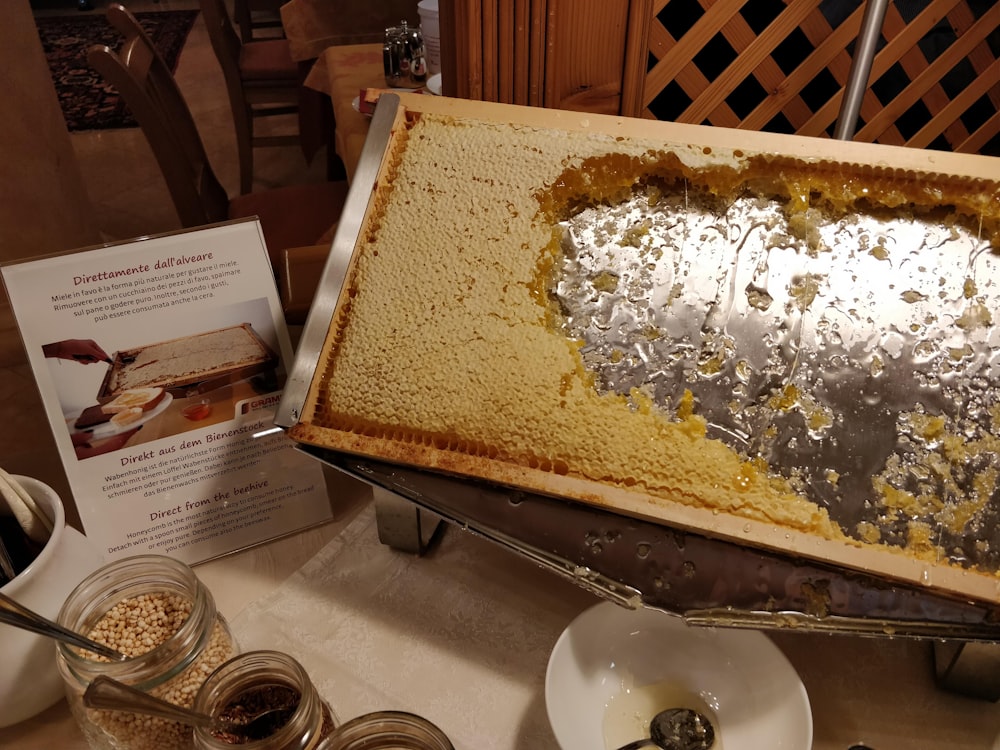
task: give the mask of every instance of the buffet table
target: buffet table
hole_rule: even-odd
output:
[[[371,710],[402,709],[420,713],[441,726],[459,750],[494,748],[506,750],[554,750],[556,746],[545,712],[544,679],[548,654],[564,627],[598,599],[582,589],[474,535],[448,525],[423,558],[396,551],[379,543],[368,487],[335,473],[329,479],[338,517],[330,524],[196,567],[196,571],[214,595],[244,650],[273,647],[301,660],[342,721]],[[943,692],[934,687],[931,644],[923,641],[845,637],[783,632],[769,634],[801,676],[813,709],[815,750],[844,750],[860,743],[874,750],[936,750],[944,745],[957,750],[988,750],[1000,732],[1000,709],[993,703]],[[82,750],[87,747],[63,701],[35,718],[0,731],[0,747],[22,750]]]
[[[381,44],[368,43],[327,47],[320,52],[305,80],[305,85],[319,96],[328,96],[332,109],[335,127],[317,135],[314,127],[308,125],[303,128],[304,137],[314,141],[308,148],[312,153],[319,147],[318,139],[326,142],[342,162],[348,182],[352,181],[366,140],[371,116],[360,113],[358,106],[359,93],[363,88],[385,86]],[[287,319],[291,322],[300,323],[304,321],[315,292],[329,249],[327,245],[291,248],[284,251],[282,292]]]
[[[405,19],[414,29],[419,23],[416,0],[384,0],[368,3],[335,3],[328,0],[290,0],[281,6],[280,10],[285,36],[290,41],[292,58],[300,61],[315,59],[324,49],[334,46],[373,43],[382,41],[386,27],[396,25]]]
[[[381,44],[361,44],[329,47],[321,52],[305,81],[305,85],[330,97],[335,121],[334,147],[344,164],[349,182],[353,178],[368,131],[370,116],[360,113],[357,102],[361,89],[385,86]]]
[[[352,176],[367,130],[367,119],[352,108],[351,103],[360,88],[385,85],[382,63],[382,42],[386,28],[406,20],[415,29],[419,23],[416,0],[392,0],[388,2],[358,4],[354,7],[314,0],[292,0],[281,7],[281,18],[285,36],[289,41],[291,57],[305,67],[314,66],[304,83],[307,87],[329,95],[333,105],[336,141],[331,145],[346,167],[348,179]],[[305,97],[303,117],[314,122],[303,121],[301,128],[305,152],[310,155],[327,139],[326,135],[317,133],[316,128],[323,121],[316,116],[322,109]]]

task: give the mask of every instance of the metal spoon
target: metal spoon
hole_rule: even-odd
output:
[[[116,680],[102,675],[95,678],[88,686],[83,695],[83,703],[90,708],[123,711],[153,716],[195,727],[205,728],[214,733],[223,733],[247,740],[261,740],[273,734],[275,728],[283,725],[294,711],[295,705],[287,705],[269,708],[247,719],[236,722],[205,714],[170,703]]]
[[[0,586],[14,579],[16,572],[10,555],[7,549],[2,535],[0,535],[0,574],[2,574],[2,578],[0,578]]]
[[[709,750],[713,745],[715,732],[711,722],[702,714],[691,709],[675,708],[664,710],[655,715],[650,723],[650,738],[638,740],[622,746],[619,750],[638,750],[645,747],[656,747],[662,750]]]
[[[27,608],[4,594],[0,593],[0,622],[58,640],[87,650],[115,661],[123,661],[129,658],[116,650],[63,627],[54,622]]]

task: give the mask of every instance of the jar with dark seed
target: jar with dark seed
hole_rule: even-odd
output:
[[[319,694],[306,671],[294,658],[281,652],[261,650],[240,654],[219,667],[205,680],[195,700],[194,709],[199,712],[238,725],[232,730],[199,727],[194,730],[195,747],[199,750],[230,750],[235,745],[244,745],[255,750],[314,750],[336,727],[336,717],[329,705]],[[253,721],[254,717],[273,709],[262,721]]]
[[[191,707],[201,685],[210,673],[237,653],[236,643],[209,590],[186,564],[165,556],[145,555],[122,559],[102,567],[82,581],[67,598],[57,618],[60,625],[120,651],[129,659],[115,662],[64,642],[57,645],[57,662],[64,681],[69,706],[92,750],[189,750],[194,747],[192,728],[180,723],[128,712],[86,708],[82,696],[87,686],[98,674],[110,677],[182,707]]]

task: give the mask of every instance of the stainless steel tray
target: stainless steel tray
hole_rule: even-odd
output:
[[[936,595],[922,588],[888,584],[877,577],[840,570],[793,556],[762,551],[551,497],[432,473],[302,445],[302,451],[347,474],[391,492],[469,532],[476,533],[603,597],[629,608],[650,607],[681,616],[691,625],[855,634],[873,637],[937,638],[958,641],[993,643],[1000,640],[1000,606],[965,601],[960,598]]]
[[[688,277],[696,261],[639,272],[639,257],[622,254],[603,267],[587,255],[595,240],[570,220],[564,230],[574,274],[593,280],[630,279],[611,307],[587,308],[594,295],[570,284],[559,291],[569,334],[588,341],[585,356],[606,390],[649,389],[659,404],[670,407],[679,383],[697,391],[714,436],[749,454],[764,455],[803,487],[838,488],[848,499],[830,510],[837,520],[856,527],[878,513],[866,484],[891,452],[915,456],[930,433],[927,422],[908,413],[914,392],[952,422],[953,430],[972,439],[987,439],[991,426],[980,418],[993,407],[997,341],[991,328],[973,325],[983,336],[967,342],[971,349],[949,350],[948,314],[958,320],[961,310],[941,312],[939,290],[959,305],[972,300],[979,312],[998,309],[996,256],[974,229],[950,227],[928,241],[928,226],[899,225],[897,217],[878,217],[863,227],[846,222],[822,228],[817,243],[842,244],[846,232],[861,258],[860,274],[818,280],[813,257],[772,264],[781,284],[760,284],[753,274],[760,264],[737,258],[730,275],[705,279],[659,305],[664,314],[654,326],[671,332],[670,341],[698,341],[700,345],[664,347],[662,337],[636,337],[637,321],[648,311],[631,306]],[[742,521],[716,535],[689,536],[728,546],[724,559],[768,560],[778,579],[799,581],[797,591],[767,605],[735,596],[703,597],[693,588],[677,587],[668,600],[657,599],[656,582],[625,572],[613,587],[625,596],[729,625],[788,626],[883,634],[907,634],[992,639],[998,583],[980,573],[966,578],[963,564],[994,565],[1000,546],[992,497],[973,532],[948,539],[942,530],[934,541],[951,550],[946,564],[872,556],[850,549],[808,548],[800,538],[782,549],[781,532],[764,530],[752,546],[738,544]],[[380,101],[316,299],[312,307],[276,419],[278,425],[291,428],[301,416],[335,310],[398,117],[399,98],[389,94]],[[479,508],[521,497],[524,489],[457,479],[414,466],[393,466],[375,456],[353,456],[320,447],[302,446],[325,461],[424,504],[527,555],[539,555],[526,524],[493,529]],[[724,230],[777,234],[771,207],[754,200],[719,208],[708,199],[695,213],[687,201],[662,212],[668,223],[701,222],[700,234],[722,237],[717,253],[744,246]],[[827,404],[816,403],[816,420],[769,399],[775,382],[816,392],[819,382]],[[612,226],[619,239],[633,227],[653,220],[633,204],[584,223],[588,226]],[[883,236],[918,236],[915,251],[903,251],[905,269],[891,276],[883,273]],[[914,475],[914,482],[961,495],[974,486],[978,467],[970,465],[959,481]],[[824,307],[841,312],[819,326],[794,305],[797,293],[821,296]],[[839,612],[829,609],[817,580],[849,581],[847,603]],[[795,158],[815,145],[747,133],[747,138]],[[450,504],[441,500],[439,480],[475,487],[476,502]],[[917,337],[935,343],[934,355],[915,348],[901,360],[878,355],[878,346],[904,347]],[[553,557],[555,567],[589,566],[576,548],[576,536]],[[888,153],[850,144],[836,144],[857,161]],[[692,526],[652,520],[660,535],[689,535]],[[605,511],[562,502],[552,512],[566,517]],[[986,282],[975,288],[942,288],[968,276],[969,269]],[[649,521],[612,512],[606,519],[621,527]],[[806,436],[809,431],[826,430],[819,456]],[[939,375],[953,360],[970,366],[960,376]],[[678,127],[681,138],[703,138],[704,129]],[[907,532],[906,518],[895,530],[883,524],[900,544]],[[903,156],[902,162],[930,164],[937,158]],[[734,337],[724,327],[738,318],[743,326]],[[989,172],[981,162],[969,162],[977,177]],[[624,360],[613,355],[624,348],[638,354]],[[921,462],[889,467],[904,474]],[[782,300],[767,289],[793,290]],[[899,431],[902,412],[911,429]],[[773,242],[775,258],[781,254],[781,241]],[[827,413],[846,415],[841,419],[823,420]],[[889,329],[899,338],[879,339]],[[432,489],[408,484],[418,479]],[[942,271],[938,260],[953,264]]]

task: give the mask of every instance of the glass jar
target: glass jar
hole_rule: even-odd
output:
[[[59,624],[126,653],[128,660],[113,662],[88,651],[59,642],[57,646],[57,661],[64,683],[69,706],[92,750],[143,750],[147,748],[187,750],[194,747],[192,728],[179,723],[125,712],[86,708],[82,695],[92,679],[101,674],[180,706],[191,707],[206,676],[237,653],[237,645],[209,590],[186,564],[165,556],[143,555],[112,562],[89,575],[68,596],[57,617]]]
[[[316,750],[454,750],[453,745],[445,734],[431,722],[417,715],[400,711],[382,711],[362,715],[347,722],[337,728]]]
[[[268,720],[252,737],[232,735],[199,726],[194,731],[195,747],[199,750],[228,750],[237,744],[249,750],[312,750],[335,729],[336,719],[330,707],[321,697],[303,667],[289,655],[274,651],[253,651],[239,655],[217,668],[203,683],[195,700],[194,709],[203,714],[241,723],[268,709],[289,709],[275,713],[273,722]]]

